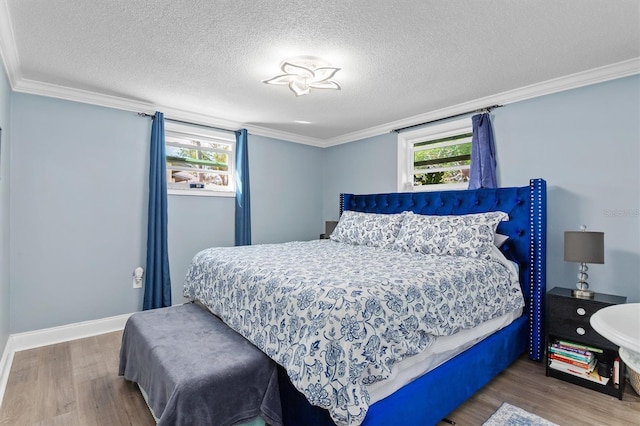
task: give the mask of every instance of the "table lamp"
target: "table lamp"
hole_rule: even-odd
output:
[[[577,289],[572,290],[572,296],[578,298],[584,298],[589,299],[594,297],[594,292],[590,290],[587,281],[588,276],[587,272],[588,270],[587,263],[604,264],[604,232],[586,232],[586,226],[582,225],[580,231],[565,231],[564,236],[564,260],[570,262],[576,262],[580,263],[578,276]]]
[[[329,237],[335,229],[338,223],[338,221],[326,221],[325,224],[325,235],[326,235],[328,239]]]

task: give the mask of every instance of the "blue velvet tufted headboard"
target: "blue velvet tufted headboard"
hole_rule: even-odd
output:
[[[526,304],[525,311],[529,318],[529,357],[538,361],[542,357],[544,341],[542,327],[544,298],[546,293],[546,182],[542,179],[531,179],[529,186],[504,188],[452,191],[373,194],[366,195],[340,194],[340,214],[345,210],[374,213],[399,213],[405,211],[412,211],[417,214],[440,215],[454,215],[494,211],[503,211],[509,214],[509,221],[501,222],[496,231],[509,237],[503,248],[506,256],[520,264],[520,280]]]

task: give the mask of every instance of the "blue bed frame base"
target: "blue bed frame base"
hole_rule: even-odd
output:
[[[386,398],[371,405],[364,421],[363,426],[380,426],[393,424],[414,425],[435,425],[500,373],[527,350],[530,359],[541,360],[543,352],[543,337],[542,322],[544,313],[543,304],[546,291],[546,182],[541,179],[532,179],[527,187],[484,189],[477,190],[359,195],[341,194],[340,211],[349,210],[374,213],[397,213],[408,210],[420,214],[442,215],[474,213],[492,211],[503,211],[509,214],[509,221],[500,223],[498,233],[510,236],[503,248],[506,256],[520,264],[520,281],[526,305],[522,316],[508,326],[490,336],[452,359],[400,389]],[[316,426],[334,424],[326,410],[310,405],[304,396],[292,386],[284,371],[280,369],[281,398],[285,425]]]
[[[526,317],[520,317],[511,325],[490,336],[468,350],[407,385],[383,400],[371,406],[363,425],[428,425],[435,424],[474,394],[507,367],[526,350]],[[470,366],[465,368],[460,366]]]

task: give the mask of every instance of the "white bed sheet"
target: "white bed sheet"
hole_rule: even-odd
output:
[[[514,311],[485,322],[471,329],[465,329],[453,335],[438,337],[434,344],[421,353],[404,359],[392,367],[392,375],[386,380],[373,383],[367,387],[371,400],[370,405],[383,399],[414,380],[439,366],[495,332],[505,327],[522,315],[522,307]]]

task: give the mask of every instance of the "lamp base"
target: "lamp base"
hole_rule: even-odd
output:
[[[587,299],[593,299],[595,294],[593,291],[586,289],[573,289],[572,292],[572,296],[576,298]]]

